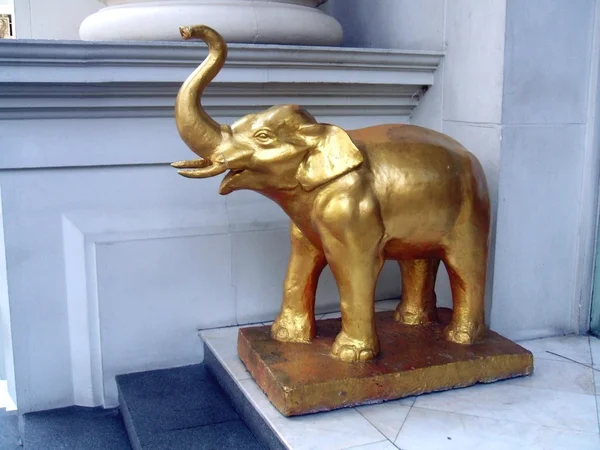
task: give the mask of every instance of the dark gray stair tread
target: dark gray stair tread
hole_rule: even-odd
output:
[[[157,434],[151,437],[143,447],[144,450],[197,450],[195,449],[210,450],[236,449],[245,450],[264,450],[264,446],[261,446],[245,424],[240,420],[228,422],[223,422],[216,424],[205,426],[179,430],[175,430]]]
[[[219,385],[202,364],[184,367],[123,375],[117,377],[121,409],[132,444],[134,449],[186,448],[192,449],[235,448],[262,448],[256,439],[243,422]]]
[[[116,409],[109,410],[73,407],[27,414],[23,415],[24,423],[24,447],[28,450],[57,450],[61,449],[70,450],[108,450],[130,450],[131,448],[120,412]]]
[[[15,414],[9,414],[3,411],[0,414],[0,450],[9,450],[22,449],[19,445],[20,439],[18,427],[18,416]]]

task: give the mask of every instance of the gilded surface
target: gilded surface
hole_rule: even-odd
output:
[[[294,105],[275,106],[265,111],[243,117],[230,126],[218,124],[202,110],[201,97],[204,89],[222,67],[226,59],[227,47],[220,34],[205,26],[181,28],[183,38],[199,38],[208,43],[209,56],[182,86],[176,101],[175,118],[181,138],[201,159],[173,163],[180,174],[190,178],[205,178],[227,173],[218,190],[223,195],[242,189],[254,190],[277,202],[291,219],[291,254],[284,286],[282,308],[271,329],[272,336],[278,341],[304,343],[313,342],[316,332],[314,306],[318,277],[328,264],[338,285],[343,324],[336,337],[329,342],[333,356],[349,363],[376,359],[381,347],[374,309],[374,295],[377,278],[386,258],[398,261],[402,275],[402,301],[393,315],[398,324],[416,326],[437,323],[434,288],[438,265],[443,262],[449,274],[453,298],[453,316],[440,333],[448,343],[475,344],[485,338],[484,295],[490,222],[490,204],[484,172],[476,158],[452,138],[434,131],[410,125],[386,125],[347,131],[334,125],[320,123],[301,107]],[[423,353],[430,350],[417,346]]]
[[[460,345],[443,338],[444,326],[452,317],[448,309],[439,309],[440,322],[417,326],[397,324],[391,312],[376,313],[376,322],[379,334],[381,353],[377,360],[360,363],[348,364],[330,357],[329,350],[342,326],[339,319],[317,321],[317,334],[311,345],[283,343],[271,338],[269,327],[244,328],[239,331],[238,350],[240,357],[258,384],[276,408],[284,415],[290,416],[395,399],[418,394],[467,386],[480,382],[492,382],[502,379],[531,374],[533,370],[533,357],[529,351],[491,331],[487,331],[485,339],[473,345]]]

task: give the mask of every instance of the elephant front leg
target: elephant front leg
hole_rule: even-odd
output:
[[[322,251],[316,248],[292,222],[290,230],[291,244],[291,253],[284,285],[284,293],[281,311],[272,326],[271,333],[273,338],[280,341],[308,343],[315,337],[315,321],[314,310],[316,290],[319,276],[326,264],[325,256]]]
[[[321,229],[321,235],[327,260],[336,281],[339,293],[342,318],[342,329],[336,338],[332,348],[332,354],[336,357],[348,362],[373,360],[379,353],[379,344],[375,324],[374,298],[377,280],[383,264],[383,257],[379,247],[381,236],[380,226],[373,215],[366,215],[361,218],[356,218],[353,224],[357,229],[344,222],[331,224]]]
[[[332,350],[333,355],[346,362],[365,361],[373,359],[379,354],[379,344],[376,332],[374,302],[376,283],[383,264],[383,258],[375,251],[365,253],[350,249],[339,249],[338,254],[330,259],[328,254],[329,263],[337,283],[339,292],[342,317],[342,329],[336,338]]]

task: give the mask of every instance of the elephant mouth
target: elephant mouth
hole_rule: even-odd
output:
[[[245,171],[244,169],[231,169],[226,175],[223,179],[219,187],[219,195],[226,195],[230,193],[234,190],[237,183],[242,178]]]

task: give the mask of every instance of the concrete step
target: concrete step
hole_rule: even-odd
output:
[[[204,364],[117,376],[120,406],[131,445],[135,450],[202,449],[237,449],[252,450],[265,448],[248,428],[213,376],[207,371]]]
[[[264,416],[241,389],[235,377],[222,361],[215,353],[213,348],[205,343],[204,348],[204,363],[208,369],[224,390],[246,424],[265,446],[271,450],[284,450],[288,448],[283,442]],[[236,354],[233,359],[240,373],[245,371]]]

